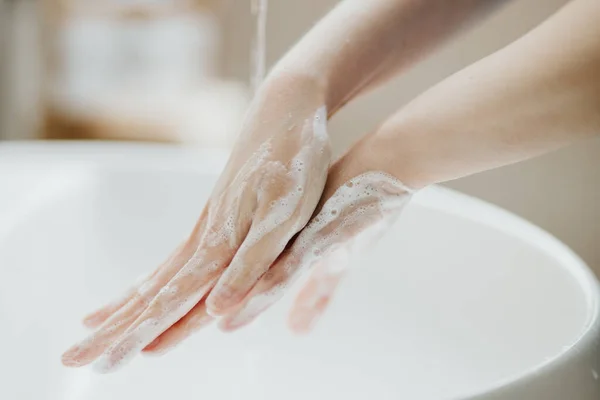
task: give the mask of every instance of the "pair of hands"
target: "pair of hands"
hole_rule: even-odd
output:
[[[314,266],[313,274],[298,296],[290,315],[290,327],[297,332],[307,331],[326,307],[345,270],[349,252],[368,243],[387,226],[400,211],[410,196],[410,190],[391,175],[369,170],[369,143],[360,143],[330,169],[331,151],[326,127],[327,119],[323,90],[311,79],[300,77],[287,77],[267,81],[250,107],[239,139],[227,165],[189,238],[155,271],[136,285],[122,298],[89,315],[84,321],[86,326],[97,329],[92,335],[63,354],[63,363],[68,366],[80,366],[95,362],[96,370],[107,372],[120,366],[140,352],[160,353],[169,350],[199,329],[218,319],[221,330],[231,331],[248,324],[279,299],[302,272]]]
[[[574,0],[520,40],[458,72],[420,95],[380,126],[376,135],[367,136],[330,168],[331,155],[326,129],[326,103],[330,114],[364,91],[379,85],[427,53],[451,33],[477,19],[501,2],[372,0],[366,8],[362,0],[343,0],[280,61],[252,104],[230,160],[190,237],[156,270],[122,298],[87,317],[84,324],[98,331],[63,354],[63,363],[72,367],[94,362],[100,371],[111,371],[141,351],[161,353],[218,317],[220,328],[231,331],[249,323],[276,301],[299,274],[314,265],[314,272],[293,306],[290,323],[294,330],[306,331],[323,311],[342,276],[349,251],[382,230],[402,208],[411,194],[394,176],[416,188],[513,163],[565,146],[579,139],[596,136],[600,130],[599,98],[600,34],[600,3],[592,0]]]

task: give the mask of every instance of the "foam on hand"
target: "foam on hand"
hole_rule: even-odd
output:
[[[140,303],[126,320],[112,318],[101,328],[105,334],[110,331],[113,335],[96,345],[107,346],[107,340],[114,340],[95,363],[94,369],[99,372],[110,372],[122,366],[191,310],[210,292],[219,291],[223,293],[230,289],[215,283],[219,280],[255,268],[255,262],[249,252],[261,253],[264,248],[277,256],[297,231],[302,228],[313,212],[325,183],[330,157],[329,140],[326,129],[327,115],[325,107],[319,107],[315,113],[296,128],[296,133],[285,132],[286,137],[271,137],[260,146],[236,173],[232,180],[209,203],[206,222],[198,247],[192,255],[170,280],[165,281],[165,274],[155,273],[139,285],[136,301]],[[258,269],[255,282],[262,275]],[[263,268],[268,269],[271,263],[266,263]],[[272,237],[277,238],[277,243],[273,243]]]
[[[260,289],[256,290],[238,313],[224,322],[222,326],[236,328],[249,322],[282,297],[287,288],[305,271],[318,263],[322,263],[326,267],[319,269],[324,279],[337,276],[343,273],[349,264],[350,256],[367,250],[393,223],[410,198],[413,191],[393,176],[382,172],[368,172],[351,179],[335,191],[331,198],[327,200],[320,211],[302,231],[292,246],[281,260],[260,283]],[[321,297],[325,294],[315,291],[315,297]]]

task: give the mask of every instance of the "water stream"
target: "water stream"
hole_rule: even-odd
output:
[[[268,0],[251,0],[251,6],[252,14],[256,21],[255,35],[253,40],[250,64],[250,80],[253,91],[255,93],[263,80],[265,75],[266,63],[266,24],[267,18]]]

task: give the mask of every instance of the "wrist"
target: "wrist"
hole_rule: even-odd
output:
[[[379,171],[387,173],[395,177],[409,187],[416,190],[437,182],[435,171],[437,167],[428,156],[427,146],[423,141],[422,132],[413,127],[405,126],[397,123],[391,124],[386,123],[370,134],[365,137],[348,151],[332,168],[339,168],[339,173],[346,175],[348,179],[355,175],[371,171]]]
[[[266,95],[272,98],[279,98],[283,101],[291,101],[296,102],[296,100],[304,101],[303,99],[309,98],[322,103],[321,106],[327,106],[326,102],[327,96],[327,83],[324,75],[315,72],[308,68],[296,65],[287,68],[285,64],[278,63],[269,73],[260,87],[257,95]]]

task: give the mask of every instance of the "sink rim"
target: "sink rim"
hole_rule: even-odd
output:
[[[574,277],[585,296],[588,310],[586,321],[579,335],[554,356],[497,383],[463,397],[460,399],[475,398],[492,394],[498,390],[523,381],[559,366],[567,364],[573,357],[574,349],[592,349],[597,346],[600,335],[600,285],[595,275],[582,259],[567,246],[548,232],[528,221],[500,207],[450,189],[437,186],[431,186],[416,193],[412,201],[424,207],[456,216],[496,230],[522,241],[553,258],[568,273]],[[223,169],[230,150],[222,149],[184,147],[180,145],[122,142],[93,142],[53,141],[51,142],[8,142],[0,143],[0,164],[12,164],[16,165],[38,161],[47,163],[48,159],[56,160],[57,166],[70,164],[74,162],[95,165],[103,165],[110,161],[110,169],[120,165],[130,167],[175,170],[183,169],[213,174],[217,170]],[[203,162],[195,162],[199,158]]]

